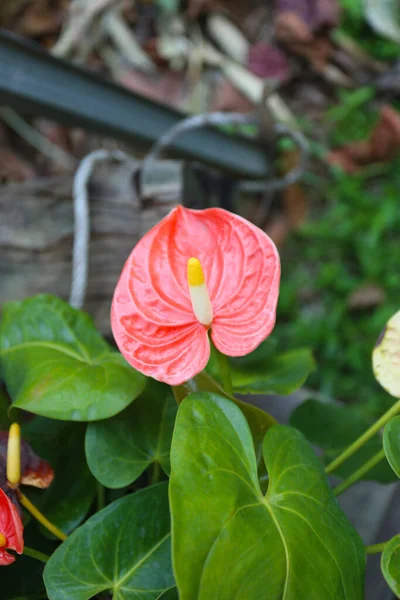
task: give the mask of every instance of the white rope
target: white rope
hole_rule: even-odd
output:
[[[75,175],[73,185],[74,213],[74,235],[72,269],[72,278],[69,302],[72,307],[79,309],[83,306],[86,294],[88,274],[90,223],[88,189],[88,183],[95,165],[98,162],[106,160],[112,160],[125,161],[128,157],[124,152],[117,150],[113,151],[101,150],[97,150],[87,155],[80,163]]]

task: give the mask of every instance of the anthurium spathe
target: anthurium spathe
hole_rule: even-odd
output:
[[[23,538],[23,527],[21,519],[16,508],[10,499],[0,487],[0,566],[9,565],[15,561],[15,556],[7,552],[7,548],[13,550],[19,554],[22,554],[24,545]]]
[[[274,326],[279,289],[280,269],[279,255],[273,242],[263,231],[241,217],[218,208],[197,211],[178,206],[144,236],[134,248],[124,267],[113,298],[111,320],[114,337],[123,355],[133,367],[147,375],[171,385],[179,385],[205,369],[210,354],[209,329],[214,344],[219,351],[229,356],[242,356],[254,350],[270,333]]]

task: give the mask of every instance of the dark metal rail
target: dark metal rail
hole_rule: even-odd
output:
[[[178,123],[186,115],[134,93],[94,73],[54,57],[39,46],[4,30],[0,30],[0,104],[11,106],[22,114],[46,117],[69,126],[82,128],[123,141],[135,149],[147,150],[166,132]],[[245,138],[228,135],[219,130],[209,127],[200,130],[188,132],[174,142],[169,153],[177,157],[200,161],[241,178],[258,179],[269,177],[269,168],[264,149],[259,145]]]

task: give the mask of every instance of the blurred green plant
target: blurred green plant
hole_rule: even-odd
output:
[[[359,46],[372,57],[378,60],[394,60],[398,58],[400,54],[400,46],[392,40],[377,34],[367,22],[365,4],[364,0],[339,0],[343,10],[340,31],[355,39]]]
[[[323,393],[348,402],[362,402],[371,412],[371,416],[378,414],[391,402],[390,398],[378,388],[373,376],[371,365],[371,349],[389,316],[399,309],[399,291],[398,268],[400,257],[399,237],[400,233],[399,189],[400,185],[400,158],[389,165],[381,167],[386,171],[384,177],[371,177],[362,173],[350,176],[338,171],[333,174],[333,182],[321,184],[320,195],[326,199],[322,213],[318,210],[315,218],[307,222],[290,240],[283,251],[282,264],[283,268],[281,292],[276,329],[262,352],[264,356],[278,348],[287,350],[301,346],[312,347],[319,367],[311,375],[308,383]],[[365,286],[375,286],[381,290],[384,302],[366,308],[351,306],[350,297]]]

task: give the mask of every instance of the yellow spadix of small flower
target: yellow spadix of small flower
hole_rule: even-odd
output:
[[[203,271],[201,263],[197,258],[192,257],[188,259],[187,268],[187,276],[189,292],[194,314],[199,322],[207,326],[211,324],[213,319],[213,311]]]
[[[10,427],[8,440],[7,457],[7,481],[13,486],[18,486],[21,478],[21,433],[19,424],[13,423]]]
[[[7,543],[7,538],[3,535],[5,534],[0,533],[0,548],[4,548],[5,547]]]

